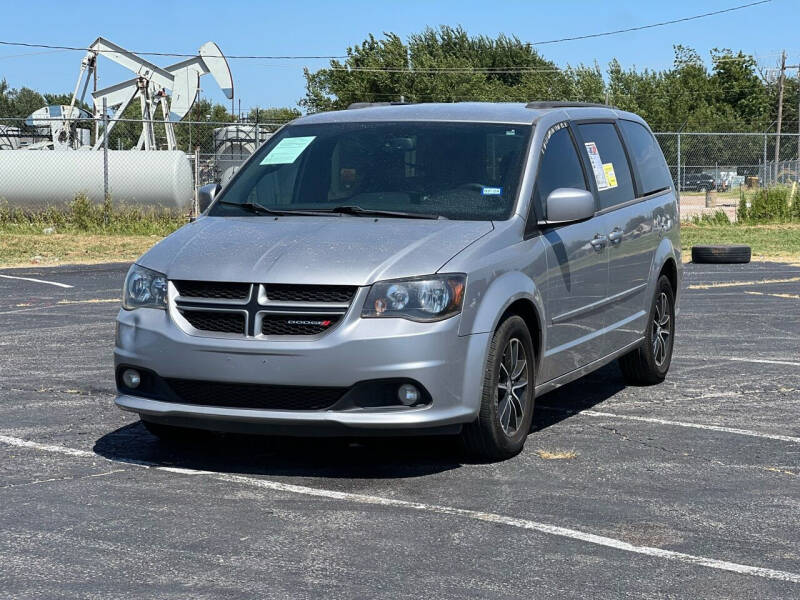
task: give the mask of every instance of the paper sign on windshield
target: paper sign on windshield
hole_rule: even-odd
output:
[[[598,190],[602,191],[610,188],[611,187],[607,179],[606,173],[596,145],[594,142],[586,142],[585,145],[595,179]]]
[[[282,139],[268,154],[259,164],[263,165],[292,164],[310,144],[314,140],[316,136],[302,136],[300,137],[291,137]]]

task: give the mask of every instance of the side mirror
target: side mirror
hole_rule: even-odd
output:
[[[203,213],[211,204],[222,187],[217,183],[216,183],[203,186],[198,189],[198,209],[200,213]]]
[[[546,201],[547,217],[543,224],[560,224],[581,221],[591,218],[595,213],[595,200],[593,195],[590,191],[574,188],[557,188],[550,193]]]

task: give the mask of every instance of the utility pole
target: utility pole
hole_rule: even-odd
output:
[[[778,115],[776,136],[775,159],[775,180],[777,182],[780,156],[779,157],[782,117],[782,108],[785,83],[785,71],[788,69],[798,69],[798,86],[800,90],[800,64],[794,65],[786,65],[786,53],[784,49],[781,56],[781,65],[780,74],[778,82],[779,88]],[[800,96],[798,99],[798,136],[797,145],[798,149],[797,164],[798,171],[800,171]]]
[[[782,109],[784,89],[785,80],[786,58],[786,53],[784,49],[781,55],[781,61],[780,74],[778,82],[779,89],[778,106],[777,126],[775,148],[775,179],[777,182],[778,174],[778,169],[780,146],[780,141],[782,121]]]

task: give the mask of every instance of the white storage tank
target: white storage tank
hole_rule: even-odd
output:
[[[92,202],[102,202],[104,197],[104,167],[102,151],[46,151],[2,150],[0,154],[0,199],[5,199],[12,206],[31,208],[67,204],[78,194],[86,194]],[[188,157],[181,151],[134,151],[108,151],[109,192],[113,201],[139,205],[156,205],[187,210],[193,198],[193,172]]]
[[[215,178],[224,185],[252,153],[257,149],[256,138],[258,132],[258,145],[262,144],[273,135],[268,129],[259,126],[257,131],[255,124],[244,123],[231,125],[214,129],[214,141],[215,151],[214,156]]]
[[[20,142],[21,130],[17,127],[1,124],[0,125],[0,150],[12,150],[20,148]]]

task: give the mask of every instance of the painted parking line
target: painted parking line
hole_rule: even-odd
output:
[[[779,298],[786,299],[791,299],[800,300],[800,294],[776,293],[770,293],[755,291],[745,291],[744,293],[749,295],[766,296]]]
[[[216,480],[274,491],[355,503],[405,509],[437,514],[461,517],[483,522],[508,526],[574,540],[621,551],[734,573],[793,583],[800,584],[800,574],[796,573],[748,565],[648,546],[636,545],[618,539],[525,519],[520,519],[494,513],[416,502],[384,497],[316,488],[233,474],[183,468],[167,467],[145,461],[115,461],[104,459],[113,462],[124,462],[134,465],[172,473],[210,477]],[[96,459],[101,457],[93,452],[49,444],[43,444],[10,436],[0,435],[0,443],[12,446],[62,454],[75,457]]]
[[[723,282],[703,284],[692,284],[687,286],[687,289],[692,290],[707,290],[711,289],[735,287],[748,286],[755,286],[773,284],[800,282],[800,277],[790,277],[792,278],[769,279],[746,281],[741,281]]]
[[[705,361],[707,362],[720,361],[741,362],[759,364],[770,364],[792,366],[800,367],[800,362],[774,359],[766,359],[739,357],[713,356],[706,355],[704,356],[680,355],[675,355],[674,359],[685,359],[695,361]]]
[[[0,274],[0,278],[12,279],[17,280],[21,280],[38,283],[44,284],[51,285],[63,288],[73,288],[74,286],[57,282],[25,277],[13,276]]]
[[[571,411],[557,407],[544,405],[537,408],[558,412],[563,412],[578,416],[609,418],[642,422],[664,425],[706,430],[760,438],[800,444],[800,437],[777,434],[759,432],[751,430],[704,424],[663,419],[591,410]]]
[[[22,308],[6,311],[0,311],[0,315],[14,314],[19,313],[36,311],[74,305],[91,304],[97,304],[120,303],[120,298],[112,298],[110,299],[100,299],[78,300],[61,300],[54,304],[47,304],[38,306]]]

